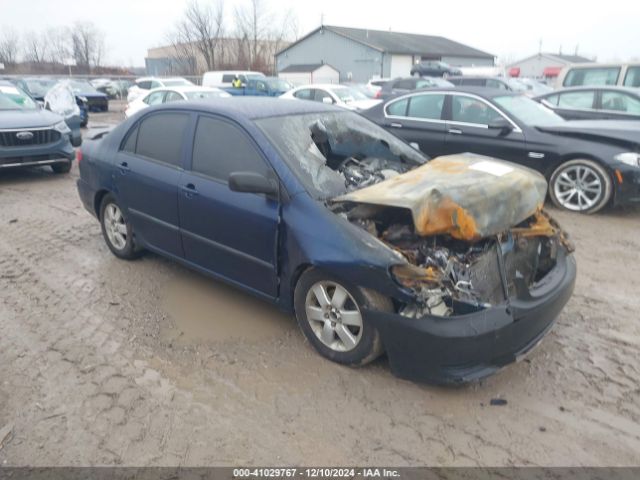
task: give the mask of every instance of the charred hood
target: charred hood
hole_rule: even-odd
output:
[[[419,167],[376,184],[333,198],[332,203],[353,203],[359,211],[356,215],[366,218],[374,217],[378,213],[391,208],[400,209],[410,212],[416,233],[422,236],[447,234],[456,239],[474,241],[504,232],[524,221],[541,209],[546,195],[547,183],[542,175],[530,169],[487,157],[471,154],[460,154],[436,158]]]

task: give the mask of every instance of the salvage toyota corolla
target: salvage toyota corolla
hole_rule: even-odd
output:
[[[99,141],[87,141],[79,158],[78,192],[86,208],[99,219],[107,246],[118,257],[131,260],[146,248],[269,300],[294,313],[305,336],[320,354],[336,362],[354,366],[366,364],[386,351],[392,371],[403,378],[440,383],[458,383],[484,377],[522,356],[545,335],[572,293],[576,272],[570,241],[559,225],[542,210],[547,186],[543,176],[527,168],[481,156],[465,154],[427,160],[421,153],[357,114],[318,103],[255,98],[236,98],[170,104],[149,108],[128,119]]]

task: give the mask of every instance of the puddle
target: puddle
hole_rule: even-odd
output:
[[[162,338],[167,341],[172,341],[180,345],[220,341],[230,339],[239,339],[253,342],[282,335],[296,327],[295,320],[292,316],[284,313],[271,304],[218,281],[190,272],[180,275],[166,286],[163,293],[163,308],[169,315],[172,321],[163,326],[161,333]]]

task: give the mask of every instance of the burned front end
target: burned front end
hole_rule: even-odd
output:
[[[437,158],[422,166],[367,187],[353,190],[332,200],[332,209],[401,254],[405,262],[390,266],[389,274],[402,290],[409,293],[413,301],[396,301],[396,315],[368,312],[381,333],[392,367],[399,376],[438,382],[462,382],[482,377],[511,362],[534,346],[550,327],[572,292],[575,275],[575,264],[570,254],[573,248],[564,231],[541,209],[547,192],[544,177],[531,170],[485,157],[466,154]]]

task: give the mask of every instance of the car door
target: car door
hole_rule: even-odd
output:
[[[521,163],[527,159],[526,145],[521,129],[486,100],[472,94],[450,94],[446,108],[446,126],[444,152],[450,154],[469,152]],[[488,127],[496,121],[506,121],[515,128],[507,132],[500,129]]]
[[[234,172],[255,172],[275,179],[275,175],[257,145],[239,125],[219,117],[201,115],[198,119],[193,137],[190,169],[184,172],[180,180],[179,208],[181,237],[186,259],[212,273],[249,288],[266,296],[274,298],[277,294],[277,232],[279,220],[279,202],[262,194],[243,193],[230,190],[228,184],[229,175]]]
[[[404,97],[389,103],[385,108],[385,127],[409,143],[416,143],[422,152],[431,157],[442,155],[444,147],[446,123],[443,119],[443,114],[446,94],[434,92],[425,92]]]
[[[113,176],[116,195],[128,214],[137,236],[150,247],[175,256],[182,256],[179,232],[178,209],[178,181],[182,171],[187,125],[190,115],[183,112],[167,112],[163,111],[144,116],[128,133],[122,148],[116,156]]]

